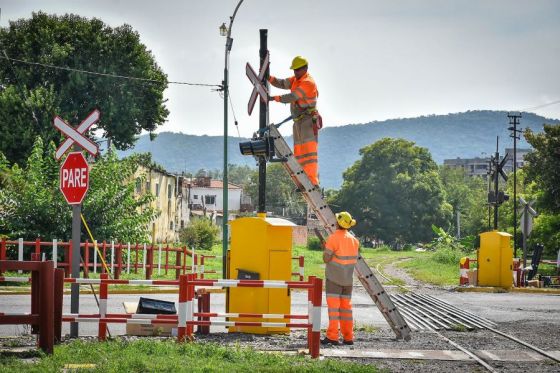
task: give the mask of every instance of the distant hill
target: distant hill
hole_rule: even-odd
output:
[[[468,158],[495,152],[496,136],[500,137],[500,153],[513,146],[513,140],[509,137],[507,111],[470,111],[462,113],[424,116],[415,118],[397,119],[324,128],[320,133],[319,147],[320,177],[322,186],[329,188],[339,188],[342,183],[342,173],[359,158],[359,149],[384,137],[403,138],[414,142],[418,145],[429,149],[434,160],[440,165],[444,159],[461,157]],[[150,141],[148,135],[141,136],[133,149],[120,153],[121,157],[136,152],[151,152],[154,161],[162,165],[170,172],[195,172],[201,169],[221,169],[223,165],[223,136],[197,136],[165,132],[159,134],[154,141]],[[544,123],[553,124],[560,124],[560,120],[546,118],[530,113],[522,113],[520,129],[530,128],[534,131],[541,132]],[[243,157],[238,150],[238,143],[247,139],[229,137],[228,141],[229,147],[228,157],[229,163],[255,166],[253,157]],[[517,147],[524,148],[530,147],[522,137]],[[289,137],[287,141],[291,145],[293,140]]]

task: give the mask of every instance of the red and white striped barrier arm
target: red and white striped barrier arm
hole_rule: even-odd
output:
[[[176,280],[132,280],[110,279],[100,279],[78,278],[65,278],[64,281],[66,283],[91,284],[100,284],[104,283],[109,284],[140,285],[165,286],[178,286],[179,282]]]
[[[81,323],[79,322],[100,323],[113,323],[136,324],[145,325],[162,324],[177,325],[177,321],[170,319],[147,319],[125,318],[105,318],[83,317],[68,317],[66,316],[62,318],[62,322],[74,322]]]
[[[306,282],[289,281],[271,280],[246,280],[224,279],[196,279],[191,282],[191,285],[198,286],[210,286],[233,287],[251,287],[274,288],[310,288],[314,286],[310,283]]]
[[[242,318],[244,317],[274,319],[301,319],[303,320],[308,319],[308,315],[273,314],[243,313],[203,313],[193,312],[193,317],[227,318]],[[123,318],[146,319],[167,319],[178,320],[179,315],[160,314],[116,314],[106,313],[104,318]],[[101,314],[80,314],[66,313],[62,316],[72,318],[100,318]]]

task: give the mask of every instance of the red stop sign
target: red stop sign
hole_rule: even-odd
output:
[[[81,152],[71,152],[64,161],[60,169],[60,189],[64,196],[68,204],[80,204],[84,198],[89,186],[89,168],[86,160]]]

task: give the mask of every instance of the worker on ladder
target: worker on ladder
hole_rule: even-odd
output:
[[[347,345],[353,345],[353,322],[351,300],[354,268],[358,260],[359,241],[348,230],[356,224],[356,220],[346,211],[335,214],[338,226],[336,231],[329,236],[325,243],[323,255],[323,260],[326,264],[325,276],[326,278],[326,285],[325,289],[328,308],[329,324],[325,338],[320,342],[323,344],[339,345],[339,326],[343,339],[343,343]]]
[[[293,60],[290,69],[294,70],[294,76],[284,79],[279,79],[271,75],[269,81],[274,87],[291,90],[289,94],[277,96],[270,96],[271,101],[286,103],[290,103],[291,114],[293,121],[294,155],[313,184],[319,186],[318,171],[318,131],[322,126],[322,119],[316,108],[318,95],[317,87],[314,80],[308,73],[308,63],[306,59],[300,56],[296,56]]]

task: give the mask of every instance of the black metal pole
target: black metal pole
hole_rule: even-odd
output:
[[[518,140],[517,133],[518,133],[517,126],[519,123],[518,119],[521,118],[521,114],[507,114],[510,119],[510,125],[514,125],[508,129],[512,130],[513,144],[513,194],[514,204],[513,219],[514,241],[514,257],[518,256],[517,255],[517,201],[517,196],[516,189],[517,185],[516,180],[516,154],[517,138]]]
[[[498,144],[499,139],[497,136],[496,147],[495,158],[494,187],[494,191],[496,200],[494,204],[494,230],[498,230],[498,200],[499,178],[499,167],[500,161],[499,157]]]
[[[489,194],[491,190],[491,179],[493,163],[492,157],[490,157],[489,162],[489,170],[487,174],[488,181],[488,185],[487,192]],[[488,202],[488,230],[490,230],[491,226],[492,207],[490,202]]]
[[[262,213],[266,214],[266,157],[259,157],[259,183],[258,206],[258,213]],[[264,130],[268,125],[268,102],[264,102],[260,99],[259,114],[259,121],[260,137],[264,137]],[[260,68],[262,68],[264,60],[268,52],[267,45],[267,37],[268,29],[260,29],[260,48],[259,52],[260,60]],[[263,79],[263,85],[266,86],[269,75],[269,69],[267,69]]]

